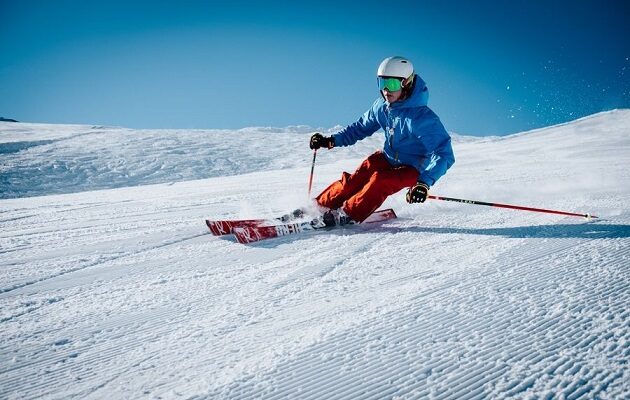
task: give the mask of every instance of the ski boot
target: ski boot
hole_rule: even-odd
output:
[[[320,216],[314,219],[311,223],[314,227],[318,228],[340,226],[357,223],[353,220],[341,209],[332,209],[325,212]]]

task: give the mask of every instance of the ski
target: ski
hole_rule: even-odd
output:
[[[205,220],[206,224],[213,235],[218,236],[232,234],[235,227],[254,226],[263,224],[270,220],[258,219],[250,219],[248,220]]]
[[[238,242],[244,244],[289,235],[296,234],[307,231],[325,229],[331,229],[331,227],[321,227],[312,225],[311,222],[297,222],[295,223],[289,223],[267,226],[255,225],[234,227],[233,232]],[[385,209],[376,211],[369,216],[363,223],[374,223],[389,220],[397,217],[393,209]]]
[[[232,234],[235,227],[253,227],[263,225],[267,225],[282,222],[284,223],[301,218],[304,213],[302,209],[298,209],[289,214],[286,214],[280,217],[265,219],[257,219],[213,220],[204,220],[207,226],[213,235],[218,236]]]

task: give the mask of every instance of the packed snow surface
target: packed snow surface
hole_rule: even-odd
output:
[[[615,110],[561,125],[510,136],[486,138],[454,137],[456,163],[431,191],[438,195],[595,214],[601,218],[592,220],[437,201],[416,205],[405,204],[403,191],[389,198],[383,207],[394,207],[400,218],[382,223],[290,236],[241,246],[231,237],[214,237],[208,232],[203,219],[270,217],[310,204],[306,193],[312,153],[307,146],[311,128],[254,128],[235,131],[141,130],[0,122],[0,398],[17,399],[167,398],[202,399],[386,399],[583,398],[618,399],[630,397],[630,206],[630,110]],[[381,146],[381,132],[353,147],[318,151],[315,172],[314,195]]]

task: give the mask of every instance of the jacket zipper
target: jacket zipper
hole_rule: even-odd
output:
[[[395,150],[393,144],[393,142],[394,128],[390,128],[389,133],[390,131],[390,139],[389,137],[390,146],[394,152],[394,159],[397,163],[398,161],[398,151]]]
[[[390,138],[390,147],[394,150],[395,150],[393,145],[394,127],[394,123],[391,117],[391,113],[388,111],[387,115],[388,117],[388,122],[390,123],[391,127],[389,128]],[[394,151],[394,159],[397,163],[398,161],[398,151]]]

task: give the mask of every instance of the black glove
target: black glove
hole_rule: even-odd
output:
[[[324,136],[320,133],[316,133],[310,137],[310,148],[313,149],[318,149],[323,147],[329,149],[333,148],[335,144],[334,139],[333,137],[326,137]]]
[[[409,203],[424,203],[428,196],[429,186],[422,182],[416,182],[418,183],[409,189],[406,195],[406,201]]]

